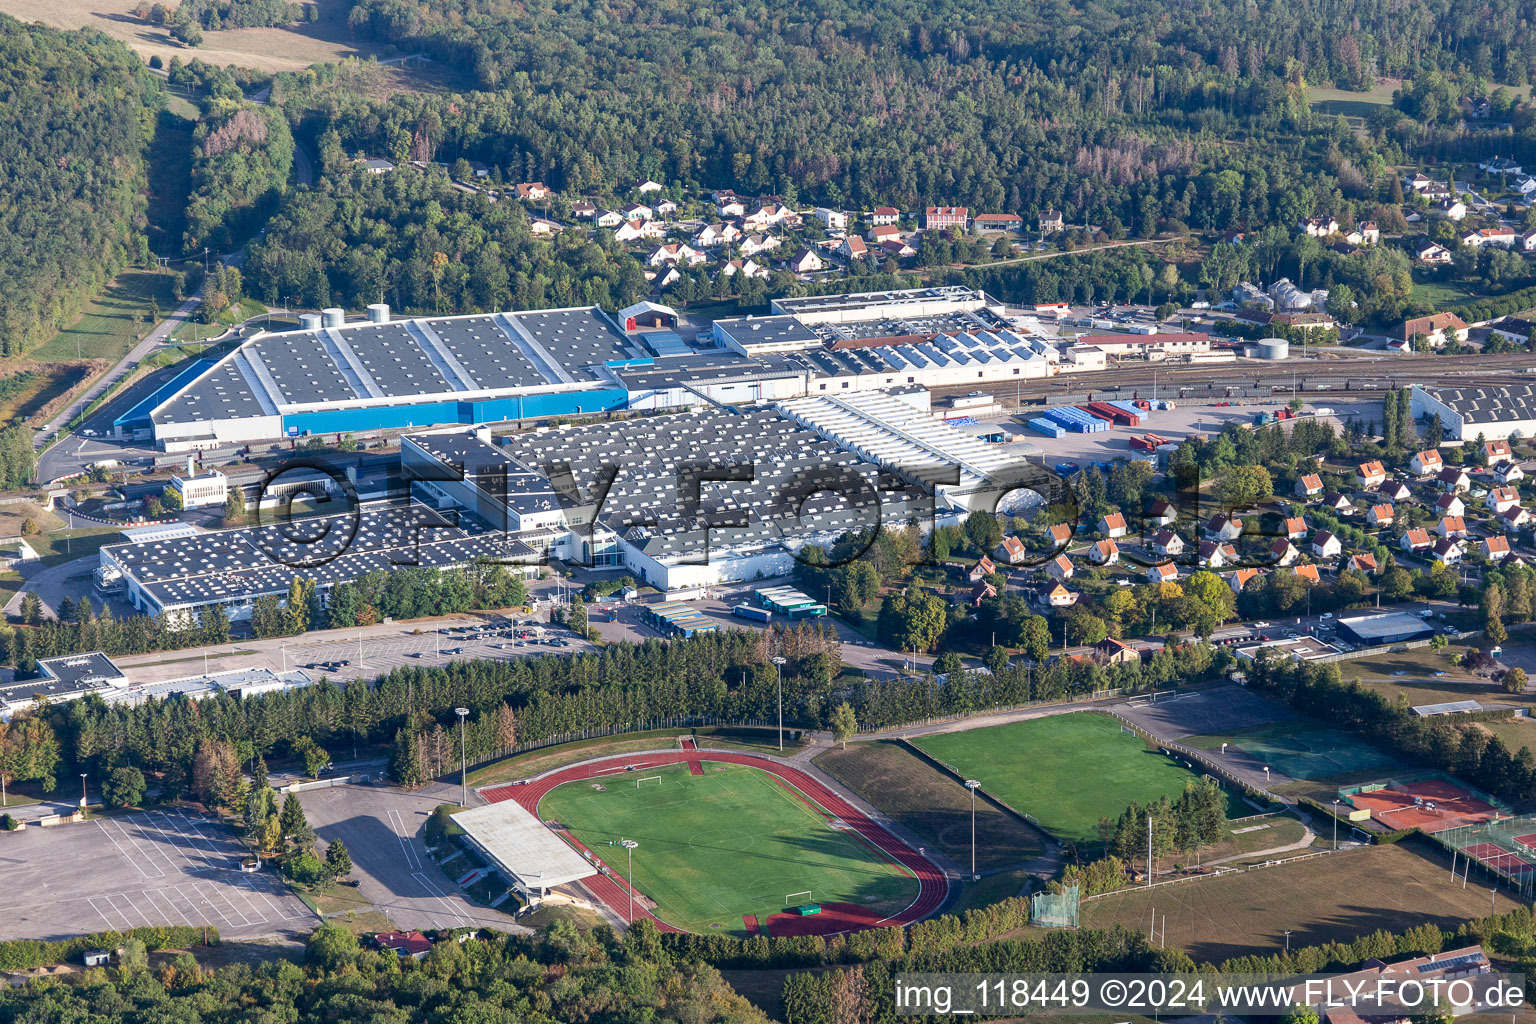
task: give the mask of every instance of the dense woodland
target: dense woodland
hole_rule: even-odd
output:
[[[274,210],[291,174],[295,146],[286,118],[277,109],[225,100],[210,100],[195,130],[191,190],[186,211],[185,249],[191,253],[207,246],[217,253],[228,251],[257,231]]]
[[[13,356],[35,346],[69,323],[117,270],[146,255],[144,148],[160,93],[137,58],[123,45],[96,32],[62,32],[0,16],[0,167],[0,354]]]
[[[1060,208],[1070,220],[1143,233],[1146,223],[1222,228],[1282,221],[1297,208],[1319,205],[1336,213],[1383,196],[1385,164],[1410,147],[1449,145],[1461,90],[1482,91],[1473,79],[1525,82],[1531,65],[1530,32],[1512,0],[1486,7],[1454,0],[1398,8],[1330,3],[1167,6],[1120,1],[1081,10],[1059,2],[1018,9],[990,2],[926,5],[907,2],[875,12],[826,1],[776,5],[509,4],[499,0],[366,0],[352,8],[351,23],[361,34],[424,50],[471,74],[482,92],[456,96],[396,96],[384,105],[340,94],[311,73],[285,77],[284,93],[294,112],[338,129],[349,146],[424,159],[482,158],[513,180],[539,179],[572,192],[628,185],[642,178],[724,186],[859,207],[950,202],[1023,213]],[[1309,82],[1370,87],[1378,74],[1414,78],[1416,89],[1392,115],[1373,123],[1368,146],[1308,106]]]
[[[566,232],[547,242],[530,235],[528,213],[516,202],[491,203],[486,197],[459,191],[442,175],[405,173],[373,175],[360,172],[325,179],[316,188],[295,193],[271,220],[265,237],[251,244],[245,266],[249,290],[267,301],[322,307],[335,304],[354,308],[383,300],[398,308],[448,313],[597,304],[614,310],[628,305],[647,289],[640,264],[602,233],[590,239],[580,232]]]

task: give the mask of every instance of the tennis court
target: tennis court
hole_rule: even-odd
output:
[[[1403,783],[1391,783],[1381,788],[1364,788],[1355,792],[1345,791],[1344,796],[1354,807],[1370,811],[1372,817],[1389,829],[1417,828],[1428,833],[1490,820],[1498,813],[1497,808],[1471,791],[1449,780],[1437,778]]]
[[[1391,755],[1344,731],[1298,719],[1284,723],[1229,733],[1188,737],[1184,742],[1199,750],[1219,750],[1227,744],[1226,756],[1243,753],[1247,768],[1266,768],[1292,779],[1316,781],[1361,775],[1386,774],[1401,764]]]
[[[1462,852],[1472,857],[1481,863],[1491,866],[1509,875],[1522,876],[1536,870],[1536,864],[1513,852],[1506,850],[1491,842],[1484,842],[1465,848]],[[1536,835],[1529,837],[1536,841]]]

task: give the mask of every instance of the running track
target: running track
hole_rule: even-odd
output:
[[[944,874],[930,861],[809,774],[776,761],[747,754],[687,749],[623,755],[600,759],[558,769],[521,786],[498,786],[479,791],[491,803],[512,799],[537,816],[537,806],[542,797],[557,786],[571,781],[612,776],[625,764],[642,763],[647,767],[687,763],[694,773],[700,773],[699,762],[710,761],[744,765],[764,771],[792,787],[916,875],[920,887],[918,895],[905,909],[877,923],[886,926],[906,926],[936,913],[948,896],[948,882]],[[581,882],[622,920],[628,913],[630,891],[621,877],[598,873]],[[680,931],[636,905],[636,913],[651,918],[662,931]],[[580,850],[585,848],[568,833],[556,833]]]

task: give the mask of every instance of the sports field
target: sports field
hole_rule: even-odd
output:
[[[1382,928],[1395,931],[1430,921],[1449,931],[1463,921],[1490,912],[1490,889],[1476,880],[1466,888],[1450,879],[1449,858],[1417,843],[1367,847],[1251,871],[1157,887],[1128,889],[1082,902],[1081,925],[1103,929],[1119,924],[1145,933],[1156,909],[1160,940],[1169,947],[1184,949],[1197,959],[1216,961],[1260,951],[1279,951],[1289,928],[1292,948],[1354,938]],[[1517,906],[1501,888],[1494,903],[1501,913]]]
[[[664,921],[692,932],[747,934],[746,914],[763,921],[784,909],[786,895],[811,890],[795,902],[850,903],[902,909],[918,894],[918,881],[851,832],[830,826],[825,814],[771,775],[751,767],[705,762],[701,775],[692,775],[684,765],[607,779],[602,790],[591,779],[568,783],[551,791],[538,805],[541,818],[560,823],[617,871],[627,870],[623,849],[609,844],[628,838],[640,843],[634,854],[634,887],[655,903],[654,913]],[[659,777],[659,781],[636,783],[637,777]]]
[[[1214,735],[1192,736],[1182,741],[1189,746],[1203,750],[1219,750],[1224,742],[1228,744],[1227,756],[1240,751],[1259,763],[1291,779],[1314,781],[1351,779],[1357,775],[1376,776],[1390,773],[1402,765],[1396,759],[1354,735],[1327,726],[1315,725],[1309,720],[1297,720],[1281,724]]]
[[[1125,730],[1115,719],[1099,714],[1082,712],[1052,716],[975,730],[918,737],[912,742],[937,760],[980,782],[985,790],[1013,808],[1036,819],[1045,830],[1062,839],[1080,843],[1098,843],[1097,825],[1101,817],[1117,818],[1131,802],[1146,804],[1163,796],[1176,797],[1200,775],[1154,749],[1149,749],[1140,737]],[[1229,812],[1236,815],[1253,813],[1244,805]]]

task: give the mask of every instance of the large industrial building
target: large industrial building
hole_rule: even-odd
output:
[[[1528,438],[1536,435],[1536,384],[1519,384],[1506,387],[1472,386],[1461,387],[1414,386],[1410,408],[1415,417],[1432,416],[1439,418],[1447,438],[1471,441],[1482,435],[1486,440],[1506,439],[1516,433]]]
[[[165,615],[173,621],[192,621],[207,606],[222,605],[231,622],[249,617],[259,596],[286,597],[295,578],[314,579],[322,599],[334,584],[356,580],[368,572],[418,566],[448,569],[490,558],[514,567],[537,563],[539,552],[467,516],[444,515],[421,503],[363,506],[351,511],[253,527],[101,547],[101,575],[122,582],[126,599],[144,615]]]
[[[934,514],[932,492],[914,477],[900,477],[766,407],[737,411],[710,407],[685,413],[517,433],[496,443],[475,432],[449,432],[405,437],[401,458],[420,495],[443,507],[458,506],[555,555],[594,565],[621,565],[666,594],[686,593],[724,582],[785,575],[794,567],[794,555],[804,543],[828,543],[845,531],[919,519],[926,525]]]
[[[777,299],[769,316],[722,319],[688,343],[674,329],[677,316],[668,308],[644,302],[613,316],[596,307],[392,320],[385,305],[370,307],[368,321],[348,323],[341,309],[306,315],[299,330],[259,334],[219,361],[200,361],[115,420],[115,431],[174,452],[222,448],[305,435],[411,430],[592,415],[622,410],[678,410],[711,404],[735,405],[917,385],[939,387],[1007,382],[1103,367],[1105,350],[1062,339],[1029,318],[1009,319],[1000,303],[975,288],[948,287]],[[1147,338],[1127,336],[1122,348],[1146,349]],[[1198,349],[1204,336],[1180,336],[1178,344]],[[1104,335],[1110,348],[1125,338]]]
[[[602,310],[592,307],[390,321],[385,307],[377,307],[370,321],[347,324],[340,310],[328,310],[322,321],[297,331],[260,334],[203,371],[147,413],[154,440],[169,452],[209,448],[288,436],[487,422],[598,412],[625,406],[625,394],[599,371],[651,357]]]

